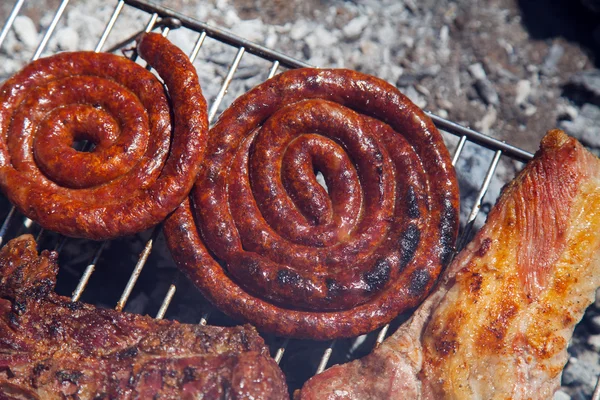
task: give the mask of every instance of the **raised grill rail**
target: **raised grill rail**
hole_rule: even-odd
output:
[[[152,254],[166,251],[159,226],[134,238],[126,238],[108,242],[98,243],[65,238],[51,232],[46,232],[30,220],[22,216],[4,198],[0,196],[0,245],[16,235],[26,232],[34,233],[44,248],[53,248],[61,253],[69,242],[74,242],[81,253],[75,256],[81,266],[73,273],[80,276],[74,288],[66,289],[64,284],[62,290],[72,291],[72,301],[80,300],[89,286],[94,285],[94,273],[104,268],[114,273],[114,268],[131,269],[126,265],[133,265],[133,271],[124,275],[97,279],[102,283],[119,287],[125,285],[114,308],[120,311],[125,309],[140,277],[145,274],[144,267],[150,265],[149,274],[161,270],[152,265],[166,261],[153,259]],[[265,78],[272,77],[280,68],[294,68],[311,66],[305,62],[237,36],[228,31],[205,23],[167,8],[142,0],[115,0],[114,9],[93,51],[114,52],[132,45],[136,35],[124,35],[114,27],[126,8],[141,10],[147,14],[146,26],[140,26],[139,31],[160,30],[165,37],[174,29],[187,29],[196,35],[189,57],[193,62],[202,55],[202,48],[208,38],[232,47],[236,52],[235,57],[230,61],[228,71],[215,97],[209,99],[209,121],[213,121],[222,108],[225,96],[244,56],[248,53],[270,62]],[[275,360],[280,363],[286,374],[291,389],[298,389],[305,380],[334,363],[347,361],[349,357],[337,355],[337,359],[331,358],[336,348],[340,348],[340,354],[350,354],[354,357],[365,355],[376,345],[382,342],[391,330],[386,326],[376,332],[353,339],[324,342],[302,341],[265,335]],[[460,223],[462,228],[459,240],[459,248],[465,245],[471,236],[485,196],[502,157],[524,163],[532,157],[531,153],[430,113],[428,113],[443,134],[453,155],[453,165],[459,163],[466,145],[477,146],[479,151],[490,152],[490,162],[472,202],[472,207],[461,214],[469,216]],[[163,318],[168,313],[170,305],[178,296],[178,287],[184,287],[179,296],[188,298],[186,291],[195,291],[172,266],[171,283],[167,286],[163,279],[154,280],[167,288],[157,295],[158,290],[150,290],[159,307],[155,314],[155,318]],[[43,55],[54,32],[70,1],[62,0],[31,58],[35,60]],[[201,324],[214,323],[234,324],[199,298],[197,322]],[[5,40],[26,0],[17,0],[0,31],[0,49]],[[115,253],[115,257],[123,261],[124,267],[112,265],[110,253]],[[308,359],[299,361],[298,354],[310,348]],[[147,307],[135,306],[133,311],[148,313]],[[112,47],[105,48],[109,37],[117,39]],[[600,400],[600,390],[597,386],[593,399]],[[405,319],[401,315],[391,326],[396,326]],[[168,315],[179,318],[176,310]],[[192,298],[198,299],[199,294],[191,294]],[[61,287],[61,274],[59,274],[59,291]],[[119,254],[124,249],[129,251],[125,254]],[[153,281],[152,276],[145,281]]]

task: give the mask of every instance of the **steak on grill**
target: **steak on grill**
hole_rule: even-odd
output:
[[[58,269],[56,253],[45,250],[39,256],[33,236],[25,235],[9,242],[0,252],[0,399],[179,399],[183,398],[224,399],[289,399],[284,375],[269,354],[264,342],[252,326],[243,326],[231,328],[182,324],[175,322],[98,308],[59,296],[53,290]]]

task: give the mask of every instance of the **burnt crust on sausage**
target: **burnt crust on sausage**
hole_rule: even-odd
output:
[[[377,78],[351,70],[299,69],[281,73],[240,97],[224,112],[210,132],[206,155],[195,186],[188,199],[167,219],[164,228],[169,247],[177,264],[218,308],[235,318],[253,323],[262,330],[290,337],[322,339],[357,336],[383,325],[400,313],[418,305],[430,290],[453,250],[458,228],[458,186],[449,155],[439,132],[428,117],[394,87]],[[318,184],[316,171],[323,173],[327,189]]]
[[[204,152],[208,130],[206,103],[201,91],[195,69],[185,54],[160,34],[146,33],[139,38],[137,51],[158,73],[165,83],[169,94],[155,75],[129,59],[112,54],[88,52],[62,53],[32,62],[0,87],[0,187],[17,209],[45,228],[69,236],[100,240],[136,233],[157,224],[179,205],[191,190]],[[93,144],[90,151],[73,148],[81,140]]]

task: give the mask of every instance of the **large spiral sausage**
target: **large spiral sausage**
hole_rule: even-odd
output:
[[[206,144],[208,129],[206,104],[194,68],[185,54],[158,33],[143,34],[138,43],[138,53],[156,70],[167,86],[168,96],[159,80],[149,71],[132,61],[116,55],[90,52],[62,53],[32,62],[0,87],[0,187],[22,213],[46,228],[70,236],[101,240],[134,233],[157,224],[179,205],[189,192],[196,177]],[[74,148],[79,141],[89,141],[93,148],[90,152]]]
[[[166,221],[165,232],[169,246],[177,263],[215,305],[229,315],[255,324],[259,329],[290,337],[325,339],[355,336],[372,330],[388,322],[399,313],[417,305],[429,291],[453,250],[458,226],[458,188],[450,157],[438,131],[426,115],[392,86],[377,78],[349,70],[300,69],[284,72],[243,95],[226,110],[210,132],[206,156],[191,196]],[[317,171],[324,176],[326,188],[317,181]]]

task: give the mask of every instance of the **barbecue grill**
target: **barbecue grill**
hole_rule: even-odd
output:
[[[24,232],[34,233],[41,247],[59,250],[61,270],[59,274],[57,291],[71,298],[130,312],[147,313],[159,318],[173,318],[189,323],[232,325],[237,323],[211,307],[177,270],[169,255],[159,226],[137,235],[102,243],[68,238],[44,230],[15,210],[5,198],[0,196],[0,244]],[[209,103],[209,121],[214,122],[219,113],[227,106],[229,87],[239,73],[242,59],[251,55],[264,61],[265,69],[260,77],[266,79],[285,69],[311,66],[304,62],[167,8],[142,0],[115,0],[114,9],[93,51],[118,52],[132,47],[135,36],[141,31],[159,31],[166,36],[175,30],[188,32],[191,38],[189,56],[192,62],[202,58],[202,49],[210,40],[231,49],[235,54],[226,67],[226,74],[213,98],[206,96]],[[367,335],[356,338],[325,342],[290,339],[264,335],[273,356],[285,372],[291,390],[299,388],[307,379],[334,364],[348,361],[366,354],[375,346],[383,341],[406,317],[401,315],[393,323]],[[466,146],[475,146],[478,151],[489,153],[490,163],[476,174],[484,178],[477,182],[479,189],[472,198],[462,204],[463,209],[461,215],[469,215],[461,223],[459,248],[466,244],[483,218],[480,212],[487,192],[502,157],[520,164],[532,158],[531,153],[430,113],[427,113],[442,132],[453,157],[453,165],[459,164]],[[30,60],[34,60],[46,54],[48,44],[70,0],[62,0]],[[121,15],[129,8],[143,13],[146,23],[131,34],[115,29]],[[0,31],[0,48],[5,40],[24,4],[24,0],[17,0]],[[459,176],[459,181],[474,180],[474,176]],[[600,400],[600,388],[596,387],[593,399]],[[496,198],[485,198],[490,203]]]

